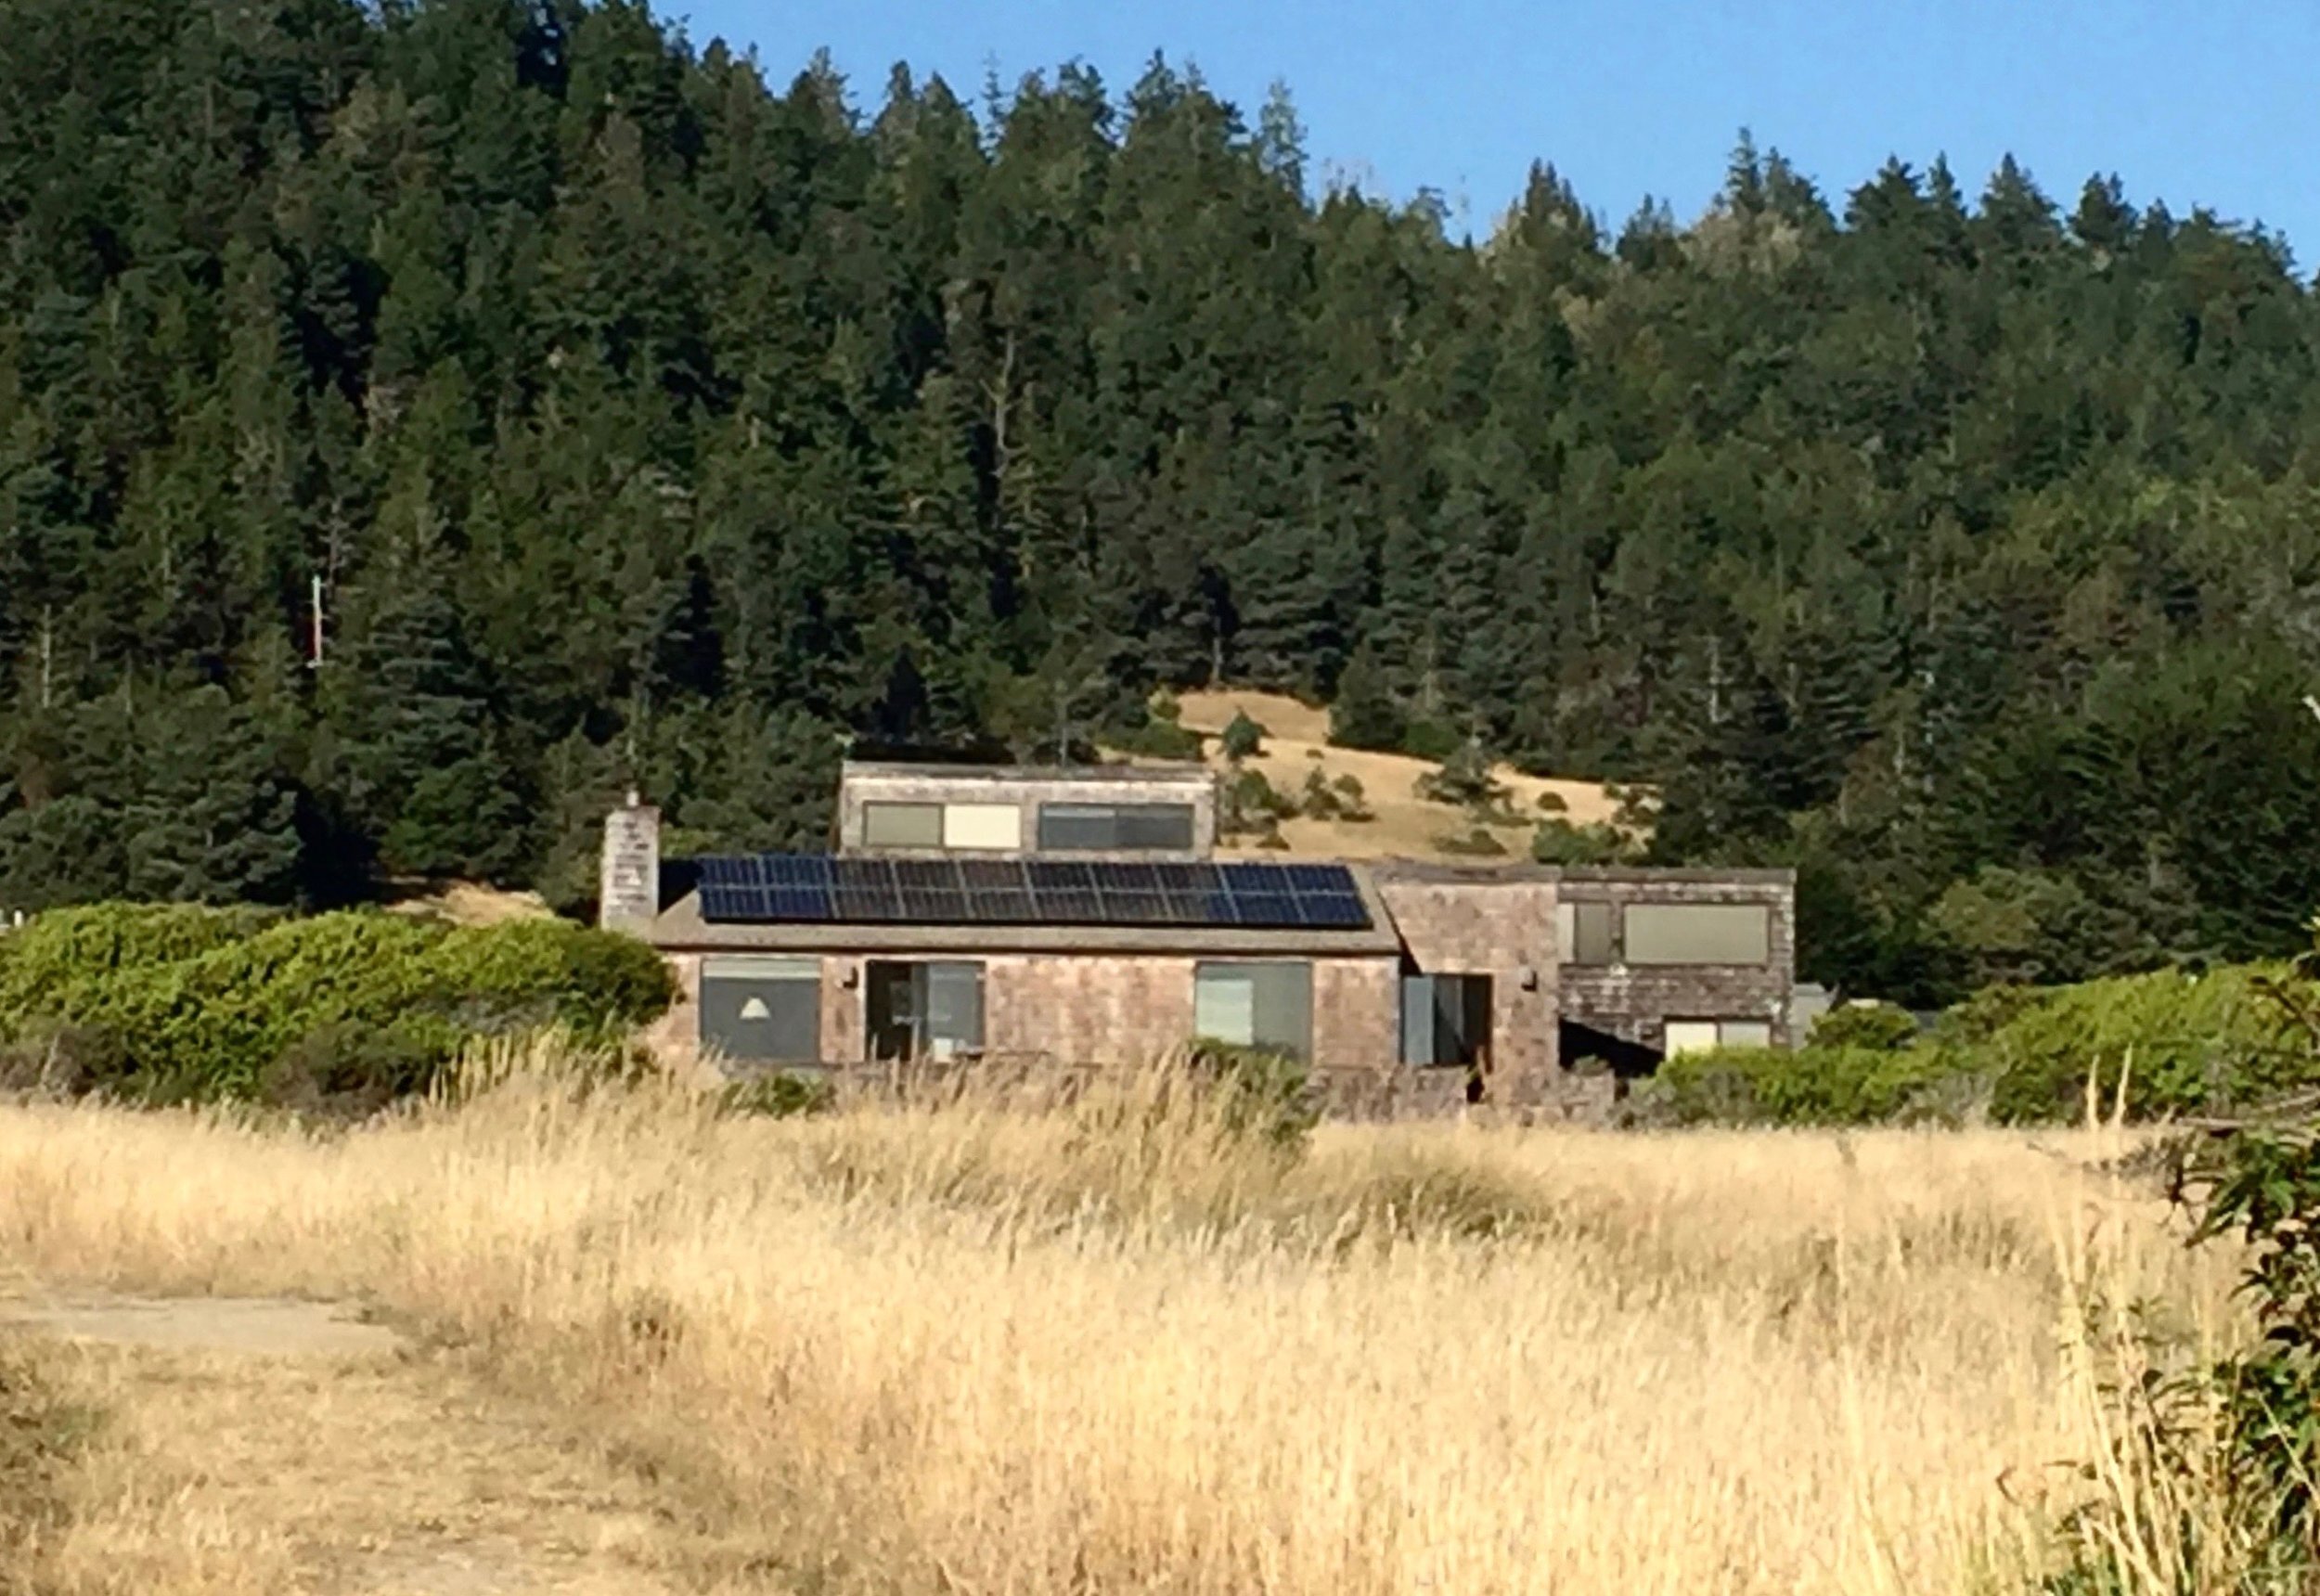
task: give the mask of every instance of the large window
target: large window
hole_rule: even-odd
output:
[[[1194,808],[1185,804],[1107,804],[1050,803],[1040,805],[1038,836],[1041,852],[1184,852],[1193,846]]]
[[[1663,1052],[1669,1057],[1719,1049],[1767,1049],[1772,1045],[1772,1028],[1769,1021],[1749,1019],[1687,1020],[1669,1019],[1664,1023]]]
[[[1309,1058],[1311,1044],[1311,966],[1303,960],[1240,963],[1202,962],[1195,969],[1195,1032],[1198,1038],[1275,1052],[1301,1060]]]
[[[882,1060],[944,1059],[982,1050],[984,1044],[984,968],[973,962],[882,962],[869,964],[865,981],[867,1030],[872,1057]]]
[[[1493,984],[1489,975],[1413,974],[1403,976],[1401,987],[1401,1057],[1404,1063],[1419,1066],[1472,1066],[1488,1062]]]
[[[1601,965],[1614,962],[1617,959],[1615,906],[1611,903],[1565,899],[1557,905],[1558,948],[1562,962],[1584,965]]]
[[[818,959],[718,955],[703,959],[699,1007],[701,1043],[736,1062],[818,1062],[820,1055],[820,967]]]
[[[871,802],[864,807],[863,838],[865,845],[873,848],[938,848],[944,845],[945,818],[943,807],[940,804],[919,803]]]
[[[1770,960],[1770,909],[1762,904],[1635,904],[1626,906],[1624,917],[1624,958],[1631,965],[1762,965]]]
[[[864,805],[863,845],[871,849],[893,849],[1012,852],[1021,850],[1023,839],[1022,811],[1019,804],[1000,803],[870,802]]]
[[[960,803],[943,806],[942,843],[946,848],[963,851],[1019,851],[1023,841],[1021,806],[1013,804]]]

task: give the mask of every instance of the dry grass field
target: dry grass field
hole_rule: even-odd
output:
[[[2061,1465],[2102,1448],[2098,1368],[2079,1334],[2085,1296],[2167,1301],[2206,1324],[2227,1321],[2220,1267],[2184,1247],[2151,1194],[2099,1171],[2119,1143],[2104,1133],[1618,1136],[1472,1126],[1323,1127],[1301,1159],[1241,1136],[1154,1075],[1064,1108],[861,1106],[804,1121],[720,1117],[677,1084],[578,1091],[543,1057],[502,1055],[450,1099],[347,1132],[56,1104],[0,1108],[0,1295],[260,1296],[357,1302],[405,1332],[405,1352],[332,1375],[0,1335],[0,1400],[46,1381],[66,1410],[99,1413],[85,1445],[37,1467],[43,1508],[15,1532],[30,1589],[75,1591],[623,1590],[1412,1593],[1969,1592],[2029,1589],[2055,1516],[2085,1485]],[[527,1534],[563,1562],[469,1577]]]

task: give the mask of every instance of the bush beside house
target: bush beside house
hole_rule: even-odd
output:
[[[425,1087],[463,1047],[478,1037],[553,1024],[589,1043],[612,1040],[665,1011],[675,994],[664,961],[639,942],[561,920],[528,920],[490,927],[460,927],[367,911],[303,917],[197,907],[110,904],[54,912],[0,940],[0,1075],[158,1102],[256,1099],[304,1105],[373,1106]]]
[[[2082,1115],[2090,1082],[2106,1113],[2114,1105],[2123,1073],[2129,1118],[2152,1120],[2231,1111],[2315,1082],[2320,1067],[2296,1011],[2320,1010],[2320,986],[2310,970],[2273,965],[2227,967],[2199,974],[2170,971],[2050,988],[1992,987],[1948,1011],[1923,1036],[1882,1009],[1834,1010],[1804,1046],[1790,1051],[1732,1049],[1688,1054],[1668,1061],[1634,1100],[1637,1118],[1669,1124],[1824,1125],[1989,1120],[2030,1125]]]

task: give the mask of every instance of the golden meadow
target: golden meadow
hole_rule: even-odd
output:
[[[151,1294],[282,1294],[359,1300],[479,1361],[509,1394],[548,1400],[686,1513],[753,1550],[691,1577],[730,1590],[1376,1593],[1974,1591],[2037,1589],[2076,1502],[2134,1484],[2069,1465],[2120,1455],[2112,1384],[2137,1356],[2103,1305],[2162,1301],[2213,1339],[2232,1333],[2227,1259],[2192,1249],[2154,1189],[2112,1172],[2129,1139],[2120,1130],[1600,1133],[1456,1125],[1321,1126],[1300,1152],[1247,1134],[1165,1067],[1060,1103],[991,1093],[924,1104],[864,1100],[806,1118],[734,1115],[681,1081],[586,1085],[546,1041],[472,1058],[454,1089],[348,1130],[221,1113],[22,1102],[0,1109],[0,1268],[37,1281]],[[232,1589],[212,1554],[201,1589]]]

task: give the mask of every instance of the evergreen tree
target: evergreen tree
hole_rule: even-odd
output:
[[[300,840],[295,827],[296,792],[283,767],[283,750],[274,743],[255,708],[235,701],[222,687],[207,685],[163,697],[144,711],[149,724],[167,732],[148,740],[146,764],[135,797],[120,813],[128,833],[125,890],[133,897],[161,900],[288,903],[297,894]]]

